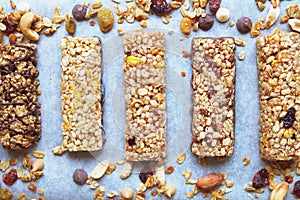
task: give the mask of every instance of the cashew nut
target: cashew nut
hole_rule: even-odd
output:
[[[20,27],[21,31],[27,39],[34,41],[38,41],[39,39],[39,34],[31,29],[32,24],[36,21],[36,16],[35,14],[31,12],[28,12],[22,16],[20,22]]]

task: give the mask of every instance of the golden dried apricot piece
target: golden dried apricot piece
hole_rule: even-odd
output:
[[[106,8],[101,8],[103,9],[100,9],[97,16],[99,25],[100,26],[100,30],[105,33],[109,32],[112,28],[114,24],[114,15],[112,11],[110,9]]]

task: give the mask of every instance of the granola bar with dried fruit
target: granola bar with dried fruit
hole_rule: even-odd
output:
[[[62,41],[60,46],[62,53],[61,66],[62,70],[61,95],[62,100],[61,104],[63,121],[62,126],[63,134],[62,132],[63,142],[61,146],[62,150],[75,151],[90,151],[101,150],[103,142],[102,107],[102,92],[101,88],[102,78],[102,57],[101,42],[99,38],[65,37]]]
[[[164,159],[166,156],[166,74],[164,34],[159,32],[146,33],[146,32],[140,31],[126,34],[124,38],[124,58],[125,62],[124,67],[124,77],[126,113],[125,153],[125,159],[128,161],[156,161]]]
[[[234,39],[230,37],[225,38],[194,38],[192,41],[191,57],[192,61],[192,78],[191,82],[192,88],[192,101],[193,105],[192,112],[192,126],[191,124],[192,138],[191,149],[192,153],[200,157],[209,157],[232,156],[234,149],[234,135],[235,113],[235,73],[236,69],[235,60],[235,48]]]
[[[37,63],[36,56],[36,44],[17,44],[13,45],[5,44],[0,46],[0,125],[0,141],[4,148],[15,150],[19,150],[31,147],[39,141],[41,137],[41,125],[40,104],[37,96],[41,93],[38,89],[39,83],[37,79],[39,73],[36,67]]]
[[[260,124],[260,153],[261,157],[270,160],[285,160],[298,159],[300,155],[300,139],[299,135],[300,119],[300,70],[299,55],[300,49],[299,34],[294,32],[286,33],[277,29],[275,29],[273,33],[257,39],[256,45],[257,49],[257,56],[259,89],[260,111],[260,116],[259,120]]]

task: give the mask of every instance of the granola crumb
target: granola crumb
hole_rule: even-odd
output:
[[[183,50],[182,53],[182,57],[187,58],[189,57],[189,52],[185,50]]]
[[[238,56],[239,61],[240,60],[244,60],[245,58],[245,51],[241,51]]]
[[[186,76],[186,72],[182,71],[181,74],[182,77],[185,77]]]
[[[172,35],[174,32],[174,30],[169,30],[168,33],[170,35]]]
[[[42,188],[38,189],[38,193],[39,195],[43,195],[44,193],[44,189],[40,189]]]
[[[93,20],[89,22],[90,26],[95,26],[95,20],[94,22]]]
[[[245,166],[249,164],[250,163],[250,159],[246,157],[243,158],[243,163]]]
[[[230,21],[229,24],[230,27],[233,27],[235,23],[232,21]]]
[[[124,29],[123,28],[119,28],[117,29],[118,35],[122,36],[123,34],[124,36]]]

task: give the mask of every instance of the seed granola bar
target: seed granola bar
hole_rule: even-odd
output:
[[[234,151],[234,131],[235,109],[235,103],[234,99],[235,93],[235,46],[233,38],[228,37],[226,38],[194,38],[192,42],[192,92],[192,100],[193,104],[192,113],[192,123],[191,127],[192,135],[192,140],[191,149],[192,153],[200,157],[210,157],[231,156]]]
[[[262,158],[269,160],[285,160],[298,159],[300,155],[300,69],[300,59],[299,55],[300,49],[299,34],[294,32],[286,33],[277,29],[272,34],[261,37],[258,38],[256,43],[257,49],[257,55],[259,88],[260,106],[260,116],[259,120],[260,124],[260,154]]]
[[[65,37],[61,42],[61,46],[60,46],[62,53],[61,66],[62,70],[61,95],[62,100],[61,104],[63,121],[62,126],[63,134],[62,132],[63,142],[61,147],[63,150],[74,151],[94,151],[102,148],[103,141],[102,137],[103,133],[102,124],[102,95],[101,91],[102,71],[102,58],[101,43],[100,39],[96,37],[92,38],[83,38],[79,37],[75,38],[71,37]]]
[[[0,140],[4,148],[7,148],[13,150],[19,150],[31,147],[39,141],[41,137],[41,127],[40,104],[37,96],[41,92],[38,90],[39,82],[36,78],[38,77],[39,73],[36,68],[37,61],[35,56],[36,52],[36,45],[32,44],[17,44],[13,45],[5,44],[0,46],[0,122]]]
[[[128,161],[156,161],[163,160],[166,156],[166,70],[164,54],[165,54],[164,41],[164,34],[159,32],[148,33],[142,32],[132,32],[134,33],[129,33],[124,36],[124,79],[126,107],[126,122],[125,145],[125,159]]]

